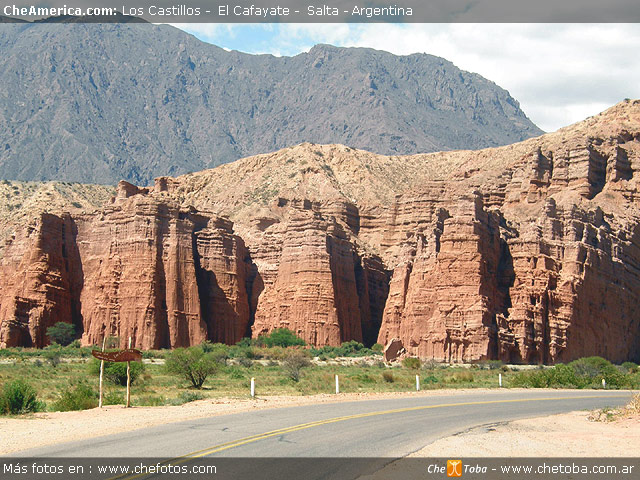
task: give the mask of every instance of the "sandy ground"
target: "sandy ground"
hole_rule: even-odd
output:
[[[439,440],[412,454],[413,457],[537,457],[636,457],[640,451],[640,416],[621,418],[614,421],[590,421],[590,412],[578,411],[569,413],[521,420],[494,425],[479,427]]]
[[[299,396],[277,396],[252,399],[211,399],[193,402],[181,406],[159,407],[136,407],[127,409],[120,406],[112,406],[84,411],[41,413],[21,417],[0,419],[0,454],[7,454],[30,448],[89,438],[184,420],[264,409],[337,402],[417,396],[440,396],[454,393],[463,394],[466,390],[434,390],[410,393],[354,394]],[[480,427],[437,441],[416,452],[411,456],[426,457],[535,456],[636,456],[640,450],[640,418],[626,418],[611,422],[593,422],[588,419],[588,411],[564,414]],[[475,393],[495,394],[497,390],[473,389]]]

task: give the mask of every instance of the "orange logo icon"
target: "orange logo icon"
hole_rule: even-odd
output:
[[[450,477],[461,477],[462,475],[462,461],[460,460],[447,460],[447,476]]]

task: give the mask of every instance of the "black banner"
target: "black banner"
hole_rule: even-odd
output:
[[[154,23],[315,23],[418,23],[545,22],[640,22],[640,4],[635,0],[562,0],[398,0],[389,2],[377,0],[323,0],[318,2],[294,0],[86,0],[1,0],[0,5],[0,22],[48,21],[63,22],[97,22],[101,23],[143,21]]]
[[[2,478],[7,480],[66,479],[76,478],[101,480],[150,479],[202,480],[206,479],[245,480],[301,479],[308,480],[348,480],[352,479],[373,480],[462,478],[467,479],[525,479],[570,478],[574,480],[636,479],[640,470],[640,458],[399,458],[217,458],[213,457],[199,458],[184,457],[171,459],[151,458],[1,458]]]

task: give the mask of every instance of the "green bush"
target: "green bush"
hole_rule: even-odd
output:
[[[54,404],[54,409],[58,411],[73,411],[90,409],[98,406],[98,394],[88,385],[84,383],[80,383],[74,387],[63,390],[59,399]]]
[[[511,382],[512,386],[521,387],[544,388],[599,388],[603,379],[609,387],[618,388],[626,386],[633,388],[636,383],[632,375],[623,373],[608,361],[600,357],[586,357],[574,361],[568,364],[558,364],[551,368],[519,373],[512,378]]]
[[[166,355],[165,367],[169,373],[182,377],[191,382],[192,387],[200,389],[208,376],[216,372],[219,368],[219,364],[215,359],[211,353],[205,354],[202,348],[197,346],[186,348],[179,348],[171,352]]]
[[[604,378],[607,385],[613,387],[622,387],[626,382],[625,375],[620,372],[612,363],[605,359],[600,357],[587,357],[572,361],[569,365],[573,367],[582,384],[585,386],[599,387]]]
[[[126,386],[127,382],[127,366],[126,362],[108,362],[104,361],[104,378],[116,385]],[[141,362],[130,362],[130,370],[131,384],[133,384],[142,374],[145,370],[145,365]],[[89,365],[90,374],[99,375],[100,365],[100,360],[94,358]]]
[[[18,379],[4,385],[0,394],[0,413],[5,414],[20,414],[30,412],[36,412],[44,409],[44,404],[38,401],[35,391],[32,386],[20,379]]]
[[[278,346],[282,347],[297,346],[303,346],[307,344],[292,331],[286,328],[276,328],[268,335],[262,336],[258,339],[267,347],[271,347]]]
[[[407,357],[402,360],[402,365],[406,368],[415,370],[419,370],[421,367],[421,362],[419,358],[413,357]]]
[[[219,363],[225,366],[229,357],[229,346],[221,343],[213,343],[206,341],[201,345],[204,352],[212,355],[213,358]]]
[[[135,405],[140,406],[163,406],[166,404],[166,400],[164,396],[160,395],[147,395],[136,398]]]
[[[576,375],[587,378],[594,379],[601,376],[606,369],[613,365],[607,360],[601,357],[593,356],[595,357],[589,357],[581,358],[571,362],[569,365],[575,370]]]
[[[351,341],[342,343],[340,347],[329,346],[325,346],[318,349],[312,348],[311,352],[313,356],[317,356],[321,359],[341,357],[355,357],[375,355],[379,355],[381,353],[365,347],[362,343],[353,340]]]
[[[202,394],[195,392],[181,392],[177,398],[172,399],[169,403],[172,405],[182,405],[191,402],[204,399],[205,398]]]
[[[125,405],[125,398],[121,393],[114,391],[107,393],[103,395],[103,405]]]
[[[69,345],[74,339],[76,334],[74,325],[69,323],[59,322],[54,325],[50,327],[46,330],[46,334],[51,340],[51,341],[63,346]]]
[[[384,346],[378,343],[375,343],[371,348],[372,351],[376,353],[382,353]]]
[[[636,373],[640,370],[639,369],[637,364],[633,362],[625,362],[620,365],[620,366],[623,373]]]

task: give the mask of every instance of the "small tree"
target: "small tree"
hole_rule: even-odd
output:
[[[286,328],[276,328],[268,335],[261,338],[267,348],[277,346],[283,347],[296,346],[305,346],[305,341],[299,337],[292,331]]]
[[[307,355],[303,352],[298,350],[294,350],[287,355],[282,364],[282,368],[289,378],[296,382],[300,380],[301,369],[311,366],[311,362]]]
[[[51,341],[63,346],[69,345],[73,341],[75,337],[75,327],[73,324],[62,322],[57,322],[56,324],[48,328],[46,331],[47,336],[51,339]]]
[[[175,375],[180,376],[191,382],[194,388],[200,389],[208,376],[216,372],[219,366],[215,359],[214,355],[210,353],[206,354],[202,348],[197,346],[186,348],[179,348],[167,354],[165,362],[165,366],[168,372]]]

